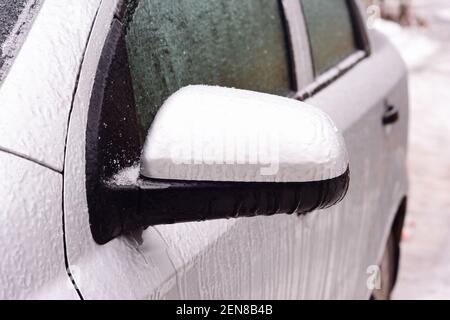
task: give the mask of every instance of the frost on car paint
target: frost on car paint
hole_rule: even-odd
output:
[[[61,226],[62,176],[37,164],[4,152],[0,152],[0,197],[1,201],[0,214],[0,299],[31,299],[62,298],[76,299],[77,297],[73,288],[68,281],[64,263],[63,240],[63,231]]]
[[[64,0],[46,0],[42,4],[20,50],[15,57],[14,61],[0,87],[0,149],[7,150],[44,164],[58,171],[62,171],[63,165],[67,124],[72,103],[73,93],[77,84],[77,78],[86,45],[92,25],[100,0]]]
[[[28,19],[27,13],[37,1],[2,1],[2,13],[10,14],[9,10],[16,5],[23,10],[21,15],[17,10],[9,18],[17,17],[17,23],[7,25],[8,30],[22,32],[18,39],[7,37],[2,39],[3,54],[14,55],[14,62],[3,79],[0,88],[0,191],[2,202],[0,239],[3,257],[0,261],[0,298],[79,298],[68,278],[64,263],[62,216],[62,175],[56,171],[62,171],[65,135],[72,96],[76,85],[76,79],[84,48],[100,1],[96,0],[47,0],[34,8],[36,14],[32,24],[21,24]],[[2,72],[8,64],[4,59]],[[22,40],[24,44],[17,50]]]

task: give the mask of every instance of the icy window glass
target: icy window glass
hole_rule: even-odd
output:
[[[130,65],[138,113],[143,131],[147,130],[158,109],[168,96],[182,87],[191,84],[205,84],[239,88],[281,95],[287,95],[290,90],[290,73],[286,41],[280,3],[274,0],[185,0],[181,1],[167,0],[140,0],[128,29],[127,38]]]
[[[10,64],[12,59],[22,43],[24,36],[30,25],[39,5],[42,0],[0,0],[0,82],[2,81]]]
[[[309,35],[315,74],[318,75],[331,68],[357,50],[349,6],[347,0],[300,0],[302,4],[305,20]]]

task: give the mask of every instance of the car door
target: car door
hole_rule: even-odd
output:
[[[301,6],[299,1],[190,1],[176,2],[141,0],[137,7],[129,6],[126,12],[117,9],[115,1],[102,2],[86,53],[69,125],[64,181],[64,209],[67,256],[75,286],[84,298],[336,298],[368,296],[365,275],[367,266],[376,263],[391,212],[383,212],[381,189],[386,168],[380,161],[386,144],[380,122],[379,97],[363,94],[349,95],[348,83],[359,83],[356,89],[367,90],[371,87],[370,81],[364,81],[364,70],[375,68],[366,53],[355,50],[359,59],[346,63],[348,71],[344,76],[339,71],[328,88],[315,78]],[[138,158],[141,139],[162,102],[178,88],[193,83],[232,86],[300,98],[312,97],[307,101],[327,110],[345,132],[351,154],[352,183],[348,199],[334,208],[299,216],[284,215],[175,224],[150,227],[143,231],[121,236],[99,247],[94,241],[89,228],[89,216],[86,193],[87,163],[92,151],[90,141],[108,139],[114,140],[100,158],[100,167],[108,167],[110,172],[132,165]],[[99,104],[105,104],[113,111],[98,136],[87,130],[92,115]],[[374,80],[391,89],[391,83],[384,83],[375,75]],[[120,83],[120,91],[112,84]]]
[[[302,0],[302,9],[310,43],[313,78],[309,85],[299,94],[299,98],[326,111],[344,134],[350,158],[351,182],[347,196],[340,206],[328,210],[335,220],[330,230],[335,243],[329,257],[330,261],[329,276],[340,279],[347,284],[339,288],[335,282],[330,297],[367,297],[374,268],[381,260],[381,256],[396,213],[407,190],[405,165],[408,115],[407,83],[405,67],[400,57],[389,43],[377,33],[366,34],[361,6],[355,1],[320,1]],[[389,117],[393,113],[399,116]]]

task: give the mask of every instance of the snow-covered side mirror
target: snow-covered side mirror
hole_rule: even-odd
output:
[[[119,176],[105,184],[111,198],[124,199],[119,220],[112,222],[106,217],[93,221],[105,225],[94,225],[92,231],[97,242],[104,243],[121,233],[152,225],[284,213],[304,214],[313,210],[332,206],[345,197],[349,182],[348,156],[343,138],[330,118],[319,109],[295,100],[272,95],[236,89],[207,86],[188,86],[178,91],[168,98],[157,114],[148,133],[141,157],[140,174],[135,173],[134,181]]]
[[[196,85],[182,88],[167,99],[157,114],[147,136],[141,159],[140,176],[151,179],[222,182],[265,182],[280,183],[322,181],[342,176],[348,168],[348,157],[343,138],[330,118],[319,109],[292,99],[257,92],[228,88]]]

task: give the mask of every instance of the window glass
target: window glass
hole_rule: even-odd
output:
[[[143,131],[147,130],[156,112],[168,96],[182,87],[191,84],[205,84],[239,88],[281,95],[287,95],[290,90],[290,80],[289,57],[281,12],[280,2],[273,0],[140,0],[128,29],[127,40],[129,59],[138,113]]]
[[[318,75],[331,68],[357,50],[357,48],[348,1],[344,0],[300,0],[302,4],[305,20],[310,40],[311,50],[315,74]]]

